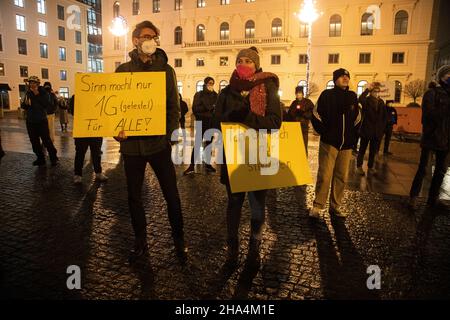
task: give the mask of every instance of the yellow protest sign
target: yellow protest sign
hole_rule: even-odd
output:
[[[134,73],[76,73],[75,86],[74,126],[73,137],[110,137],[117,136],[120,131],[124,130],[127,136],[160,135],[166,134],[166,87],[165,72],[138,72]]]
[[[312,183],[311,173],[308,163],[299,122],[283,122],[279,132],[265,131],[270,134],[265,135],[263,130],[254,130],[240,124],[232,123],[222,123],[222,134],[229,178],[232,192],[236,193],[301,185]]]

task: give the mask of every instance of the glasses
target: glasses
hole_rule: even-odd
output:
[[[144,36],[140,36],[137,38],[147,40],[151,40],[155,39],[155,41],[159,41],[159,38],[156,34],[155,36],[149,35],[142,35]]]

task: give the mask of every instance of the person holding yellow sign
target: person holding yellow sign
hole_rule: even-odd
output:
[[[148,162],[154,171],[160,185],[168,207],[169,222],[171,226],[176,252],[182,263],[186,261],[186,250],[183,231],[183,221],[180,198],[177,186],[175,169],[171,157],[171,151],[170,138],[173,131],[178,129],[179,125],[180,111],[179,97],[175,73],[172,67],[167,63],[168,59],[166,53],[158,47],[159,43],[159,29],[149,21],[144,21],[136,25],[131,38],[136,49],[130,52],[131,61],[121,64],[115,72],[135,72],[164,71],[166,76],[166,135],[144,136],[133,136],[127,137],[124,130],[116,138],[120,143],[120,151],[123,156],[125,173],[127,181],[128,198],[131,220],[135,235],[135,245],[130,257],[131,263],[147,252],[148,248],[146,230],[146,219],[142,199],[142,189],[146,166]]]
[[[239,51],[236,60],[236,68],[231,76],[230,84],[221,91],[218,98],[213,120],[214,127],[220,129],[220,122],[238,122],[254,129],[280,129],[282,120],[282,114],[278,92],[279,80],[275,74],[261,71],[259,54],[255,47]],[[228,196],[227,217],[227,236],[228,252],[227,263],[231,266],[235,266],[238,260],[239,252],[239,241],[238,234],[242,208],[246,192],[232,193],[226,165],[221,165],[221,182],[225,184]],[[251,234],[247,262],[249,266],[259,267],[260,258],[259,251],[265,217],[265,207],[266,189],[257,191],[247,192],[251,209]]]

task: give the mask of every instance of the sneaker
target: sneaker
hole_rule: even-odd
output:
[[[33,162],[33,166],[45,166],[46,162],[45,163],[45,159],[38,159]]]
[[[76,175],[73,177],[73,183],[76,184],[81,184],[82,182],[82,176]]]
[[[361,168],[363,167],[357,167],[356,172],[358,174],[362,176],[365,176],[365,173],[363,169]]]
[[[95,176],[95,180],[99,182],[106,182],[108,179],[108,177],[102,173],[97,173]]]
[[[335,216],[341,218],[345,218],[349,215],[348,214],[347,212],[344,212],[337,208],[331,207],[330,208],[329,212]]]
[[[309,213],[309,217],[312,218],[316,219],[320,218],[320,216],[322,209],[320,209],[316,207],[313,206],[310,210]]]
[[[186,175],[193,174],[195,172],[194,168],[195,167],[191,165],[184,171],[183,175],[186,176]]]
[[[369,168],[368,170],[368,174],[375,175],[376,175],[377,171],[377,170],[373,168]]]
[[[210,165],[207,164],[206,167],[206,171],[210,173],[216,173],[216,169]]]

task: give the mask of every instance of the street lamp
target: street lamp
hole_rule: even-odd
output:
[[[304,3],[302,4],[302,8],[300,12],[296,14],[299,20],[305,23],[307,23],[308,27],[308,31],[307,54],[307,59],[306,82],[306,91],[305,96],[308,97],[309,95],[310,83],[309,78],[310,80],[310,72],[311,50],[311,44],[312,26],[313,22],[317,20],[320,15],[314,6],[313,0],[304,0]]]
[[[112,20],[111,24],[108,28],[111,33],[115,36],[119,37],[124,36],[125,40],[124,51],[125,49],[124,57],[125,63],[127,60],[127,41],[128,27],[127,22],[125,18],[121,16],[117,16]]]

